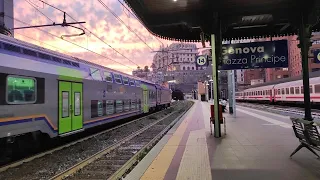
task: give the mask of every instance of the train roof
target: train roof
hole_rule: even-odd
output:
[[[141,82],[149,84],[156,85],[156,83],[137,77],[109,68],[104,66],[81,59],[51,50],[42,47],[23,41],[16,39],[15,38],[0,34],[0,40],[4,43],[8,43],[10,44],[19,46],[19,48],[24,48],[31,49],[37,52],[41,53],[45,53],[52,56],[56,56],[60,58],[66,59],[72,63],[75,67],[79,67],[79,63],[80,64],[86,65],[92,68],[96,68],[101,70],[105,70],[109,72],[115,73],[129,78],[132,79],[137,80]]]

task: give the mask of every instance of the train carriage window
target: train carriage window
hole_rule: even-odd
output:
[[[131,104],[130,100],[124,100],[124,111],[127,111],[125,112],[130,111],[130,104]]]
[[[126,77],[122,76],[123,84],[125,85],[129,85],[129,81],[128,77]]]
[[[305,93],[304,92],[303,86],[301,86],[301,94]]]
[[[116,113],[119,113],[123,112],[123,101],[121,100],[116,100]]]
[[[114,100],[106,100],[106,113],[107,115],[111,115],[115,113],[115,105]]]
[[[141,108],[141,99],[137,99],[137,104],[136,102],[137,106],[137,109],[140,110]]]
[[[278,93],[276,94],[280,95],[281,94],[281,90],[279,89],[278,88]]]
[[[290,94],[294,94],[294,87],[290,87]]]
[[[131,79],[130,80],[130,86],[135,86],[135,81]]]
[[[310,88],[310,94],[313,93],[313,89],[311,85]]]
[[[28,77],[10,76],[8,76],[7,79],[7,92],[6,90],[7,96],[7,103],[10,104],[24,104],[35,103],[37,98],[36,95],[36,79]]]
[[[102,81],[102,76],[101,78],[100,70],[99,69],[91,68],[90,68],[90,74],[93,79],[96,80]]]
[[[137,108],[136,104],[136,100],[131,100],[131,110],[135,110]]]
[[[295,94],[300,94],[300,88],[299,87],[295,87]]]
[[[116,74],[114,74],[114,79],[116,83],[121,84],[122,84],[121,77],[120,75]]]
[[[109,72],[104,71],[104,80],[108,82],[113,82],[112,76],[113,75]]]
[[[289,88],[286,88],[286,94],[289,94]]]
[[[135,81],[136,87],[140,87],[141,85],[140,86],[140,81]]]
[[[281,94],[285,94],[285,89],[283,88],[282,87]]]
[[[318,85],[314,85],[315,93],[320,93],[320,84],[316,84]]]

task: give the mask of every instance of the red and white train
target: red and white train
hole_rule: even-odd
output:
[[[300,78],[300,80],[296,80],[288,82],[285,82],[268,85],[263,85],[258,87],[250,88],[240,92],[236,92],[236,101],[257,102],[262,102],[279,103],[283,102],[284,103],[304,103],[304,93],[303,82]],[[314,77],[310,79],[310,99],[312,103],[320,103],[320,77]]]

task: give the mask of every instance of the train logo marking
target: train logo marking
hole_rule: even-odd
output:
[[[206,64],[206,60],[207,61],[205,56],[199,56],[197,59],[197,64],[200,66],[202,66]]]

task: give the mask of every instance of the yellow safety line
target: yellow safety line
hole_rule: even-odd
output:
[[[175,132],[152,163],[148,168],[140,180],[151,180],[149,179],[156,180],[160,180],[164,179],[166,173],[170,165],[178,147],[183,136],[183,135],[187,128],[189,123],[192,119],[189,116],[193,114],[198,104],[197,101],[193,107],[192,107],[191,111],[187,113],[186,117],[188,117],[184,120],[183,121]]]

